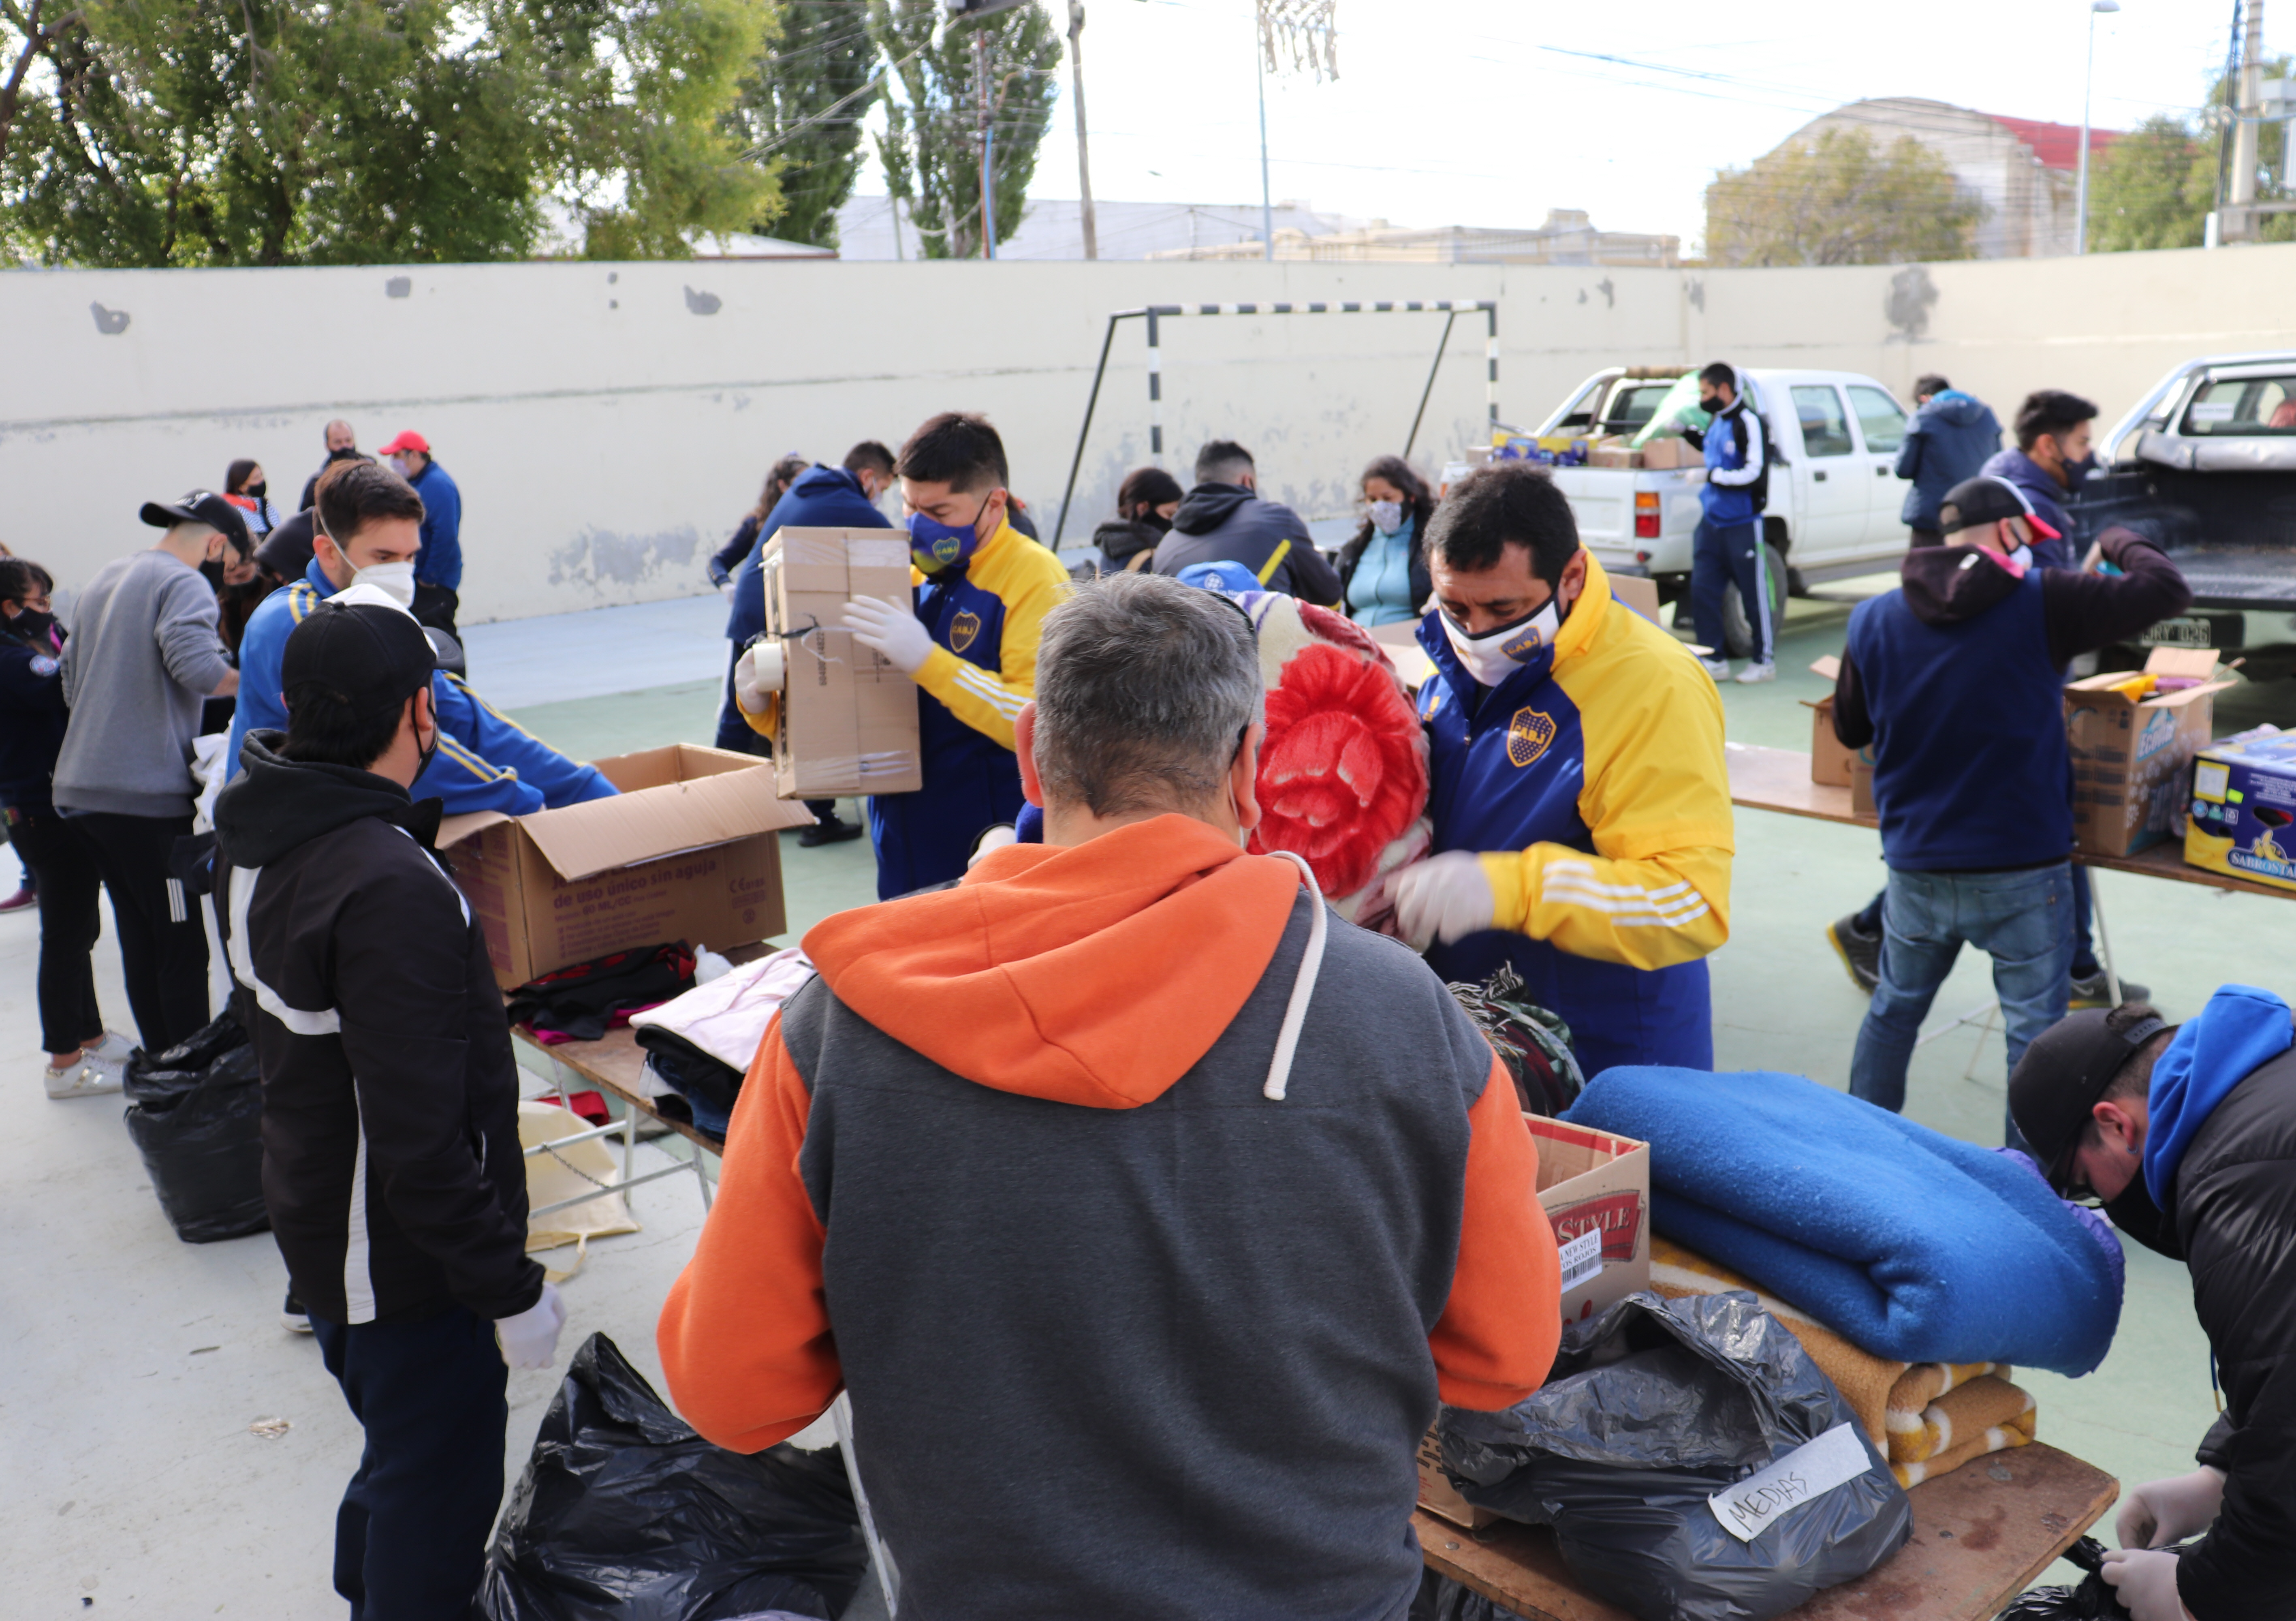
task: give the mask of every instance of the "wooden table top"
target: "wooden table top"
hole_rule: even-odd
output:
[[[626,1106],[712,1153],[723,1153],[723,1141],[690,1123],[661,1114],[652,1100],[641,1090],[640,1074],[647,1054],[636,1042],[635,1032],[626,1026],[609,1030],[603,1041],[548,1043],[538,1041],[525,1029],[513,1026],[513,1036],[538,1053],[570,1070],[589,1084],[620,1099]]]
[[[1725,745],[1732,801],[1736,805],[1855,827],[1876,827],[1876,819],[1853,814],[1849,788],[1816,784],[1810,780],[1810,756],[1803,752],[1732,743]],[[2283,889],[2202,869],[2185,863],[2180,844],[2172,839],[2127,856],[2075,855],[2079,864],[2218,890],[2296,900],[2296,890]]]
[[[1808,1621],[1990,1621],[2013,1597],[2022,1592],[2111,1507],[2120,1493],[2115,1477],[2043,1443],[1984,1457],[1911,1489],[1914,1526],[1910,1540],[1891,1559],[1860,1579],[1824,1592],[1790,1614]],[[1503,1522],[1472,1534],[1422,1510],[1412,1520],[1428,1565],[1530,1621],[1634,1621],[1630,1615],[1577,1591],[1547,1529]]]

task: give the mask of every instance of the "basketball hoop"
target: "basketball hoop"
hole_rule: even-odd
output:
[[[1258,0],[1258,14],[1266,68],[1271,74],[1286,71],[1286,56],[1290,70],[1310,72],[1316,82],[1338,78],[1336,61],[1335,0]]]

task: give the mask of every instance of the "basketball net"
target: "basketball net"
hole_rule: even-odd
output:
[[[1259,29],[1266,65],[1270,73],[1308,70],[1318,83],[1339,77],[1336,62],[1335,0],[1257,0]]]

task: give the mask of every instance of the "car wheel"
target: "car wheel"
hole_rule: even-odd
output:
[[[1778,631],[1783,627],[1790,572],[1784,557],[1775,547],[1766,543],[1762,554],[1764,584],[1770,605],[1771,654],[1775,659]],[[1726,651],[1731,657],[1746,658],[1752,656],[1756,638],[1742,597],[1734,581],[1726,588],[1723,609]]]

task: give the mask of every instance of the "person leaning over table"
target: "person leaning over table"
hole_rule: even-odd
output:
[[[1388,882],[1396,927],[1447,982],[1480,982],[1505,963],[1521,975],[1529,1000],[1562,1016],[1587,1074],[1624,1063],[1711,1068],[1713,1055],[1707,956],[1726,942],[1734,838],[1718,693],[1684,645],[1612,598],[1603,570],[1580,546],[1570,505],[1542,468],[1513,461],[1477,469],[1437,507],[1427,540],[1435,604],[1417,634],[1437,672],[1422,687],[1419,710],[1429,736],[1433,855]]]
[[[2171,1028],[2147,1005],[2072,1013],[2034,1040],[2009,1081],[2010,1110],[2058,1193],[2101,1206],[2128,1237],[2190,1268],[2195,1313],[2210,1341],[2211,1381],[2221,1380],[2223,1413],[2201,1444],[2195,1472],[2138,1486],[2122,1503],[2103,1574],[2135,1621],[2276,1621],[2296,1613],[2296,1032],[2288,1002],[2267,991],[2226,984],[2191,1022]],[[2167,1545],[2202,1537],[2180,1554]]]
[[[903,1615],[1046,1621],[1309,1616],[1403,1621],[1421,1583],[1414,1452],[1439,1403],[1501,1411],[1543,1382],[1560,1337],[1556,1243],[1536,1198],[1537,1156],[1506,1072],[1436,976],[1397,944],[1338,921],[1297,858],[1250,854],[1264,695],[1251,625],[1229,600],[1144,572],[1086,584],[1048,613],[1016,740],[1029,798],[1045,810],[1045,843],[996,849],[945,889],[838,914],[805,936],[820,975],[783,1005],[735,1102],[715,1208],[659,1320],[660,1360],[678,1412],[715,1444],[753,1453],[794,1434],[849,1392],[857,1467],[898,1579]]]

